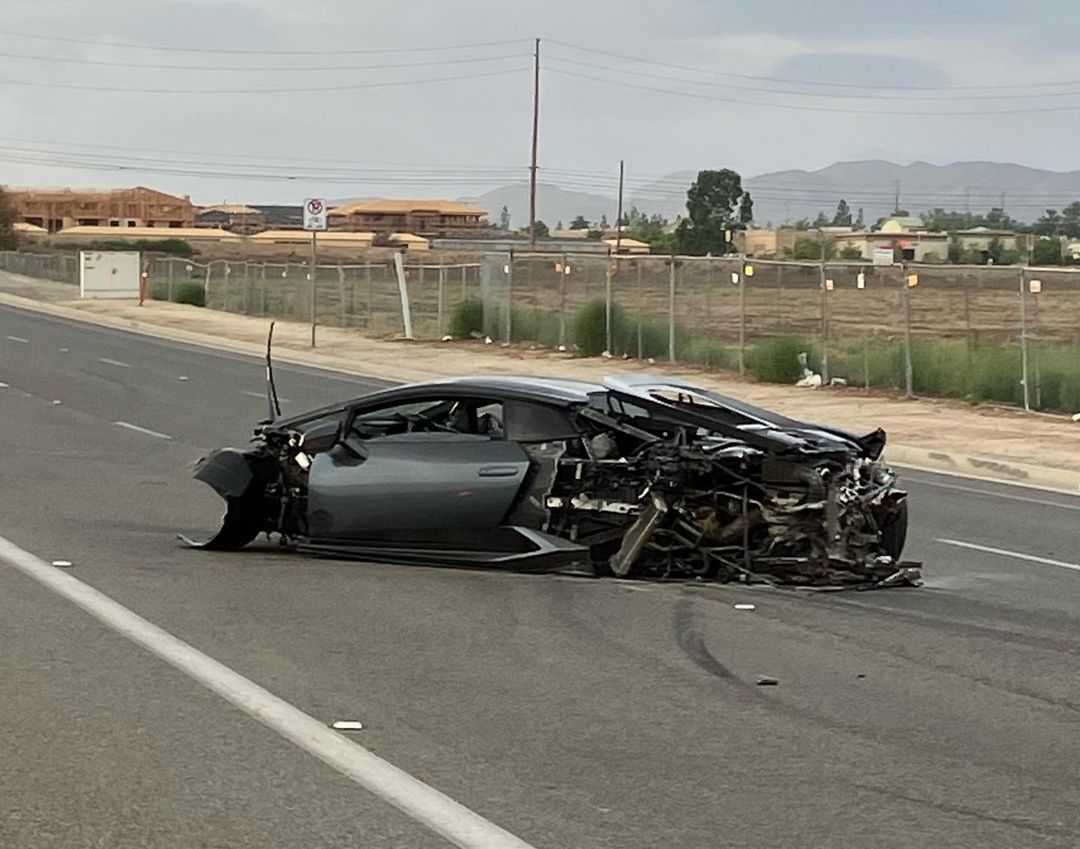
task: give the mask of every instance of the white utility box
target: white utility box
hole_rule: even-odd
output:
[[[81,298],[118,298],[130,299],[139,297],[140,271],[140,252],[103,251],[79,251],[79,278]]]

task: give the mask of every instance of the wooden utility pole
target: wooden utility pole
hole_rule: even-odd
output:
[[[537,168],[538,136],[540,64],[540,38],[535,38],[534,62],[533,118],[532,127],[529,212],[529,243],[530,249],[535,248],[536,224],[536,202]]]
[[[620,159],[619,175],[618,207],[616,221],[616,242],[615,251],[616,257],[619,255],[621,247],[621,240],[623,209],[624,166],[624,161]]]

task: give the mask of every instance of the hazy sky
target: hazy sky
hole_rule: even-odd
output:
[[[1040,0],[1037,10],[1001,0],[974,3],[909,0],[903,4],[786,0],[755,4],[717,0],[623,0],[619,3],[412,0],[408,3],[318,0],[5,0],[0,45],[0,180],[10,185],[154,185],[208,203],[229,200],[296,202],[305,196],[460,196],[525,177],[529,156],[532,38],[542,38],[540,179],[583,191],[611,192],[618,159],[625,158],[631,186],[675,170],[731,166],[745,175],[791,168],[818,168],[842,159],[885,158],[900,162],[994,159],[1060,170],[1076,169],[1080,111],[1080,17],[1066,0]]]

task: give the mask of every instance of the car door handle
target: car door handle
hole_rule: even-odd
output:
[[[488,466],[480,468],[478,473],[479,477],[514,477],[518,472],[517,466]]]

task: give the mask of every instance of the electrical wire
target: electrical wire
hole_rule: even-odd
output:
[[[314,50],[242,49],[200,48],[169,45],[153,45],[128,42],[46,35],[5,30],[0,30],[0,36],[49,42],[161,52],[228,55],[311,56]],[[318,55],[329,56],[429,52],[476,49],[514,44],[533,43],[533,39],[508,39],[502,40],[464,44],[334,50],[318,49]]]

